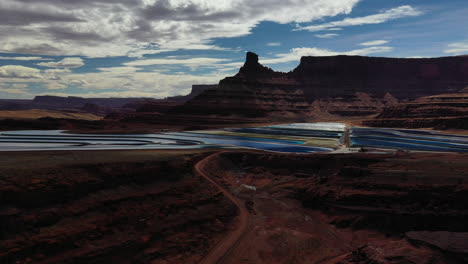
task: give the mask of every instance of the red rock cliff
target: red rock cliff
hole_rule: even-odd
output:
[[[191,100],[176,111],[204,114],[233,114],[255,116],[268,114],[274,112],[288,112],[301,115],[306,115],[317,110],[343,115],[367,115],[379,113],[384,107],[399,101],[411,100],[418,97],[459,91],[468,85],[468,56],[415,59],[350,56],[303,57],[299,66],[289,73],[276,72],[260,64],[256,54],[248,52],[245,64],[235,76],[221,80],[217,89],[208,90]]]

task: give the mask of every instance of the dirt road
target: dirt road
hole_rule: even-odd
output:
[[[229,191],[220,185],[214,180],[209,177],[203,170],[204,166],[212,159],[222,153],[215,153],[202,160],[195,165],[194,169],[196,173],[203,177],[212,184],[224,194],[226,198],[230,200],[238,207],[239,211],[238,221],[239,221],[237,228],[229,233],[228,235],[213,248],[210,251],[200,262],[202,264],[215,264],[222,263],[236,247],[240,242],[246,233],[248,229],[250,218],[249,214],[243,203],[238,199],[232,195]]]

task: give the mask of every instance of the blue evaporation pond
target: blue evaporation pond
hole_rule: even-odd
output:
[[[467,138],[468,140],[468,135],[461,135],[447,134],[443,134],[442,131],[434,130],[417,130],[399,129],[393,129],[396,131],[409,134],[418,134],[432,136],[445,136],[459,138]]]
[[[353,128],[351,131],[351,137],[380,136],[392,138],[401,138],[421,140],[427,140],[433,142],[439,141],[440,142],[446,142],[458,144],[468,144],[468,137],[462,136],[445,134],[437,133],[411,133],[415,131],[409,130],[402,130],[382,129],[360,128]],[[417,131],[420,132],[425,132],[425,131]],[[433,131],[426,131],[429,132]]]
[[[468,152],[468,140],[464,137],[454,137],[453,135],[443,134],[433,131],[415,130],[368,128],[351,128],[351,141],[354,146],[371,147],[381,148],[400,149],[423,151],[457,152]]]
[[[152,144],[152,142],[136,141],[111,141],[107,140],[89,139],[55,139],[57,138],[49,139],[38,139],[40,138],[30,139],[25,138],[19,139],[11,139],[9,138],[5,139],[0,137],[0,142],[19,142],[17,143],[25,142],[36,143],[34,142],[41,143],[59,143],[82,144],[116,144],[135,145],[148,144]]]
[[[298,130],[306,130],[321,131],[340,132],[344,132],[346,128],[346,125],[342,123],[328,123],[319,122],[315,123],[297,123],[287,124],[273,125],[262,127],[265,128],[281,129]]]
[[[86,150],[150,150],[171,149],[192,149],[215,148],[220,148],[219,146],[205,145],[156,145],[152,144],[144,145],[89,145],[81,146],[62,144],[48,144],[50,143],[43,144],[39,143],[25,144],[21,143],[12,145],[8,142],[4,147],[4,143],[0,143],[0,150],[11,151],[47,151],[51,150],[55,151]]]
[[[352,138],[351,141],[353,146],[372,147],[379,148],[400,149],[407,150],[424,151],[447,152],[468,152],[468,149],[457,149],[445,147],[441,147],[429,145],[424,145],[408,143],[403,142],[391,141],[387,141],[374,139],[362,138]]]
[[[363,139],[371,139],[375,140],[393,142],[397,142],[413,144],[424,145],[442,147],[450,148],[455,149],[454,152],[458,149],[467,149],[468,151],[468,145],[466,144],[461,144],[445,142],[438,141],[424,140],[409,139],[401,138],[374,136],[363,136],[358,138]]]
[[[17,131],[5,131],[0,133],[0,135],[31,135],[48,136],[61,135],[66,131],[62,130],[19,130]]]
[[[280,129],[258,128],[239,128],[237,129],[227,129],[227,131],[239,132],[246,133],[265,134],[276,135],[301,136],[310,137],[317,137],[334,138],[338,138],[342,136],[342,134],[337,132],[318,131],[306,130],[299,130],[293,129],[289,130],[285,129]]]
[[[17,142],[0,142],[0,150],[25,150],[36,149],[59,148],[72,147],[76,147],[76,144],[68,143],[67,144],[63,143],[29,143],[25,142],[21,143]]]
[[[332,151],[333,149],[314,147],[301,146],[302,141],[294,141],[267,139],[235,137],[229,138],[224,137],[208,136],[204,137],[198,134],[185,133],[161,134],[129,135],[76,134],[66,134],[58,130],[52,131],[17,131],[0,133],[0,150],[15,151],[64,150],[100,150],[143,149],[187,149],[213,147],[223,148],[224,147],[240,147],[280,152],[289,153],[308,153],[322,151]]]
[[[26,139],[58,141],[78,141],[84,143],[89,143],[98,144],[98,140],[100,144],[127,144],[130,142],[137,144],[188,144],[197,144],[200,142],[192,141],[177,141],[164,139],[158,137],[158,134],[146,134],[124,135],[96,134],[78,134],[64,133],[60,130],[38,131],[9,131],[0,133],[0,139],[7,141],[15,141],[21,139]]]
[[[230,139],[208,138],[197,137],[182,135],[184,133],[176,133],[172,134],[167,134],[161,135],[168,139],[179,139],[190,140],[195,138],[200,140],[207,144],[225,145],[257,149],[262,150],[282,152],[295,153],[305,153],[325,151],[332,151],[334,149],[326,148],[299,146],[288,145],[254,141],[238,140]]]
[[[252,137],[241,136],[219,135],[208,134],[200,133],[180,132],[178,133],[167,133],[165,134],[176,135],[189,136],[205,138],[213,138],[224,139],[243,140],[261,142],[279,143],[288,144],[296,144],[300,145],[306,143],[303,141],[298,141],[300,140],[295,141],[291,140],[275,139],[268,138]]]

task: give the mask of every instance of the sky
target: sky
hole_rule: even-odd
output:
[[[251,51],[259,54],[261,63],[275,70],[287,72],[298,66],[301,56],[332,56],[337,54],[405,58],[455,56],[468,54],[468,0],[219,0],[0,0],[0,98],[17,99],[29,99],[39,95],[77,96],[88,97],[145,97],[162,98],[190,93],[192,84],[215,84],[225,77],[234,75],[245,60],[245,51]]]

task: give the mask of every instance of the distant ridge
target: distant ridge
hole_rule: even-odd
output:
[[[275,112],[285,112],[301,115],[309,115],[317,111],[323,111],[345,115],[369,115],[378,113],[391,102],[405,101],[424,96],[456,92],[468,86],[468,57],[464,56],[433,58],[390,58],[340,55],[323,57],[302,57],[297,68],[288,73],[276,72],[258,63],[258,55],[248,51],[244,64],[236,75],[221,80],[217,89],[209,89],[175,110],[180,113],[262,116]]]
[[[205,91],[205,90],[210,89],[215,89],[219,86],[216,84],[200,84],[198,85],[192,85],[192,87],[191,92],[187,95],[174,96],[165,98],[167,100],[178,101],[182,101],[184,102],[188,100],[192,99]]]

